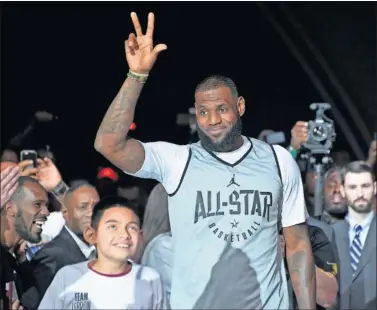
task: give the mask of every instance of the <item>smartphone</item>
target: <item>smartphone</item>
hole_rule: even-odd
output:
[[[278,132],[275,132],[270,134],[266,136],[266,142],[269,144],[281,144],[285,142],[286,141],[284,132],[282,131]]]
[[[26,167],[26,169],[31,168],[37,168],[38,166],[37,160],[38,156],[36,151],[34,150],[22,150],[20,153],[20,160],[23,161],[28,160],[32,160],[33,162],[34,163],[30,166]]]

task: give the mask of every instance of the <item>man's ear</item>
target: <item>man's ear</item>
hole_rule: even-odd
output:
[[[83,235],[84,239],[87,243],[91,245],[95,245],[96,243],[96,231],[91,227],[86,227]]]
[[[18,211],[18,208],[14,202],[12,202],[8,201],[5,205],[4,207],[4,211],[7,217],[12,217],[13,219],[16,215]]]
[[[240,96],[238,99],[237,106],[238,111],[240,116],[244,116],[243,115],[245,112],[246,107],[245,105],[245,101],[244,97]]]
[[[66,219],[67,217],[68,210],[65,204],[66,203],[61,203],[61,211],[64,218]]]

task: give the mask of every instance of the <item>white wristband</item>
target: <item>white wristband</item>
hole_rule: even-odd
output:
[[[128,71],[134,75],[142,77],[148,77],[149,75],[150,74],[146,74],[136,73],[130,70]]]

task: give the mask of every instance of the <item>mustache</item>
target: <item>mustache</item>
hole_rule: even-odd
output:
[[[367,202],[369,201],[363,198],[359,198],[355,200],[354,203],[361,202]]]

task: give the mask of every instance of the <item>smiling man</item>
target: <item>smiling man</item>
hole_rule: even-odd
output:
[[[307,217],[299,168],[289,152],[280,146],[273,146],[258,140],[242,135],[242,118],[246,109],[245,99],[239,95],[236,85],[229,77],[212,76],[203,80],[195,90],[196,117],[200,142],[187,145],[176,145],[164,142],[143,143],[126,136],[133,120],[136,103],[159,53],[168,47],[163,44],[153,45],[154,15],[148,14],[148,25],[144,35],[136,13],[132,13],[131,17],[137,34],[130,34],[125,44],[127,61],[129,68],[128,76],[118,94],[110,106],[97,132],[95,148],[109,160],[125,172],[138,177],[155,179],[163,185],[169,195],[169,216],[175,245],[171,295],[171,305],[173,309],[285,309],[289,306],[287,286],[283,261],[279,248],[278,228],[283,227],[288,265],[298,304],[301,309],[316,309],[316,286],[314,261],[306,221]]]
[[[23,240],[33,243],[37,243],[41,241],[42,226],[46,220],[49,213],[47,206],[48,202],[47,192],[36,180],[30,177],[22,176],[18,180],[18,187],[13,194],[10,199],[1,210],[1,263],[3,268],[7,271],[6,276],[1,279],[1,286],[10,282],[15,281],[18,296],[21,296],[26,289],[31,285],[29,281],[30,266],[26,260],[26,253],[18,253]],[[15,257],[9,253],[21,254],[17,256],[17,263]],[[12,272],[15,271],[17,275],[16,280]]]
[[[91,185],[87,183],[80,183],[75,186],[70,188],[65,195],[62,211],[66,224],[61,231],[58,236],[48,243],[39,251],[35,255],[30,263],[33,272],[35,284],[27,292],[23,294],[21,299],[22,305],[28,309],[36,309],[45,292],[56,274],[62,267],[91,259],[95,257],[95,249],[84,240],[83,235],[85,229],[90,226],[93,207],[99,201],[99,197],[95,188]]]
[[[46,190],[34,179],[30,177],[21,176],[18,181],[19,185],[17,189],[12,196],[9,202],[4,205],[4,214],[2,214],[2,239],[3,237],[2,243],[6,248],[11,249],[20,242],[21,239],[25,240],[32,243],[37,243],[41,241],[42,226],[46,220],[49,214],[48,207],[48,198]],[[5,219],[7,223],[3,222]]]

